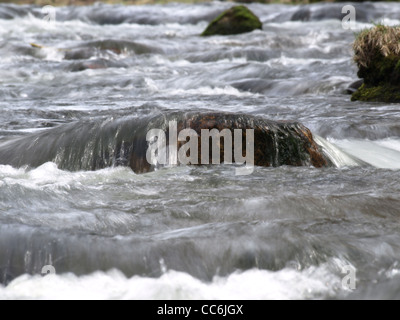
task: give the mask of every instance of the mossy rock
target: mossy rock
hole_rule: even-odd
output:
[[[366,67],[360,65],[358,73],[359,78],[364,79],[365,83],[376,86],[383,82],[383,83],[400,84],[400,57],[395,55],[391,55],[386,57],[379,52],[375,52],[371,63]]]
[[[393,103],[400,102],[400,86],[387,85],[383,84],[376,86],[370,86],[363,84],[352,96],[352,101],[361,101],[380,102]]]
[[[391,102],[400,102],[400,27],[391,27],[378,25],[371,29],[362,31],[357,37],[353,47],[355,54],[354,59],[359,69],[358,76],[364,80],[364,85],[359,88],[352,96],[352,100]]]
[[[225,35],[233,35],[251,32],[257,29],[262,29],[262,24],[258,17],[251,11],[247,7],[243,6],[236,6],[223,13],[213,21],[210,24],[207,28],[202,34],[202,36]]]
[[[381,25],[378,25],[371,29],[362,31],[357,37],[353,47],[355,54],[354,59],[357,64],[359,69],[358,76],[364,79],[365,83],[371,85],[376,86],[383,82],[394,84],[400,84],[400,27],[389,27]]]

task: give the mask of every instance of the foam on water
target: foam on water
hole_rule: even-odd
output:
[[[339,168],[346,167],[355,167],[360,165],[360,163],[356,160],[341,150],[333,144],[329,143],[328,141],[317,135],[314,135],[314,138],[317,144],[321,146],[326,155],[328,156],[335,166]]]
[[[120,183],[134,182],[137,179],[141,179],[129,168],[122,167],[114,168],[108,168],[97,171],[93,171],[69,172],[58,169],[56,164],[49,162],[33,170],[29,170],[25,168],[17,169],[7,166],[0,166],[0,187],[4,187],[16,185],[32,190],[37,190],[42,191],[47,190],[55,194],[64,192],[73,188],[93,187],[100,186],[109,182]]]
[[[255,269],[240,273],[234,273],[227,277],[215,277],[211,283],[205,283],[183,272],[169,271],[159,278],[134,277],[128,280],[121,272],[114,270],[107,272],[97,272],[90,275],[78,277],[72,274],[52,275],[46,277],[25,275],[16,279],[6,287],[0,286],[0,298],[6,299],[120,299],[145,300],[149,299],[164,300],[194,299],[205,300],[229,300],[274,299],[316,299],[332,297],[339,292],[345,292],[341,286],[341,278],[330,270],[328,264],[317,267],[313,267],[300,271],[290,268],[275,272]]]
[[[340,140],[332,140],[332,142],[337,145],[349,154],[377,168],[386,169],[400,169],[400,139],[387,139],[374,141],[350,139]]]
[[[241,97],[247,97],[256,96],[258,95],[253,93],[247,92],[242,92],[237,89],[230,86],[225,86],[227,87],[221,88],[201,87],[197,89],[192,89],[184,90],[180,89],[176,90],[169,90],[168,93],[170,95],[188,95],[192,96],[193,95],[216,96],[223,95]]]

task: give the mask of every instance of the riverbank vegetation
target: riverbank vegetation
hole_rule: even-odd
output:
[[[358,77],[364,79],[364,84],[352,95],[352,100],[392,102],[400,102],[400,27],[393,27],[378,25],[373,28],[362,31],[357,37],[353,46],[354,52],[354,60],[359,68]]]

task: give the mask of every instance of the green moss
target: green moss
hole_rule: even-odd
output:
[[[357,100],[361,101],[382,102],[400,102],[400,86],[396,86],[388,84],[383,84],[376,86],[371,86],[364,84],[352,95],[352,101],[357,101]]]
[[[364,79],[365,83],[376,86],[382,82],[400,84],[400,70],[399,66],[400,58],[400,28],[396,27],[390,27],[381,25],[377,25],[373,28],[368,30],[364,30],[358,34],[353,47],[355,52],[354,59],[359,68],[358,76]]]
[[[236,6],[223,13],[214,20],[210,24],[207,28],[202,34],[202,36],[223,35],[231,35],[245,33],[253,31],[257,29],[262,29],[262,24],[258,17],[245,6]]]
[[[393,83],[400,83],[400,57],[392,55],[385,57],[379,53],[375,53],[375,54],[368,66],[369,67],[359,66],[358,76],[364,79],[367,84],[373,85],[377,85],[382,82]]]

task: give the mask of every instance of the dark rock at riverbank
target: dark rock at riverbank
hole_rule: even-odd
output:
[[[225,35],[232,35],[244,33],[251,32],[257,29],[262,29],[262,24],[258,17],[245,6],[236,6],[223,13],[214,20],[210,24],[207,28],[202,34],[202,36]]]
[[[348,94],[352,94],[356,92],[364,83],[364,81],[365,80],[361,79],[359,80],[358,80],[350,84],[346,90],[347,95]]]

